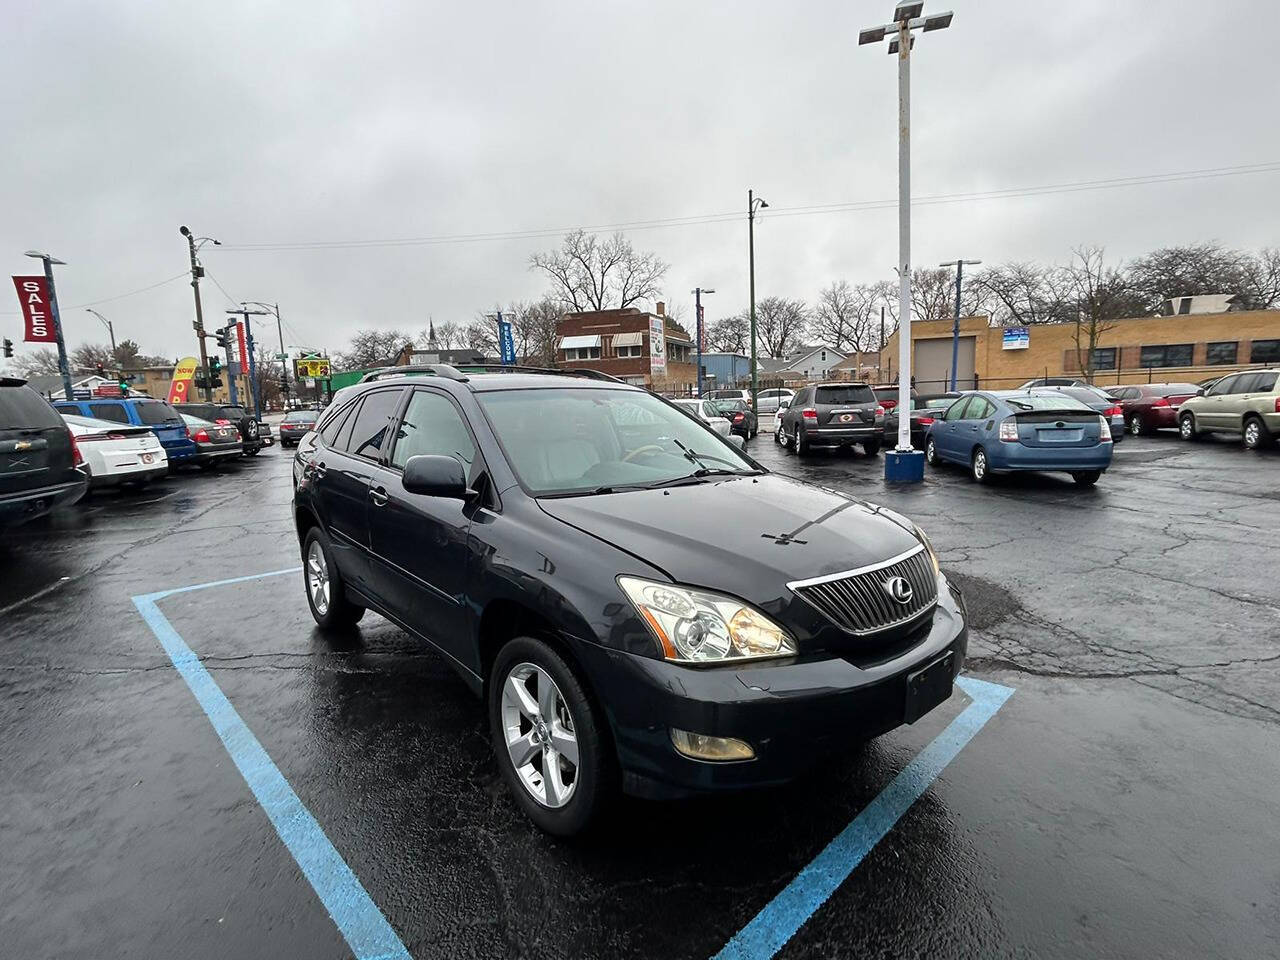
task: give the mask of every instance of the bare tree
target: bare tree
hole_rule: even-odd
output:
[[[706,332],[709,346],[712,351],[750,355],[750,316],[745,312],[721,318],[708,324]]]
[[[482,314],[465,327],[465,346],[488,356],[496,356],[499,352],[496,321]]]
[[[404,346],[413,344],[413,336],[399,330],[387,330],[361,329],[352,336],[348,349],[334,356],[334,367],[339,370],[353,370],[387,363],[395,359]]]
[[[434,345],[436,349],[443,350],[458,349],[466,346],[465,327],[453,321],[444,321],[439,324],[432,323],[425,329],[419,332],[415,342],[417,346],[425,348],[431,346],[431,334],[434,330]]]
[[[38,348],[26,353],[14,357],[14,365],[20,377],[27,378],[38,376],[55,376],[60,373],[58,355],[54,348]]]
[[[859,284],[851,287],[846,281],[836,281],[821,292],[814,313],[810,331],[819,341],[829,344],[843,351],[855,353],[856,369],[861,370],[863,351],[879,351],[881,342],[880,317],[883,290],[878,284]]]
[[[1069,272],[1060,267],[1043,265],[1030,262],[1011,262],[988,267],[975,273],[966,285],[985,306],[993,320],[999,326],[1024,325],[1072,320],[1075,311],[1073,286]]]
[[[783,358],[789,355],[790,351],[799,345],[810,320],[808,309],[803,301],[778,297],[767,297],[757,301],[757,338],[764,356],[772,358]]]
[[[109,346],[105,344],[96,344],[84,343],[75,348],[69,356],[70,367],[75,370],[94,373],[100,364],[105,371],[115,368],[114,358]]]
[[[567,310],[576,311],[622,308],[660,296],[661,282],[669,266],[655,254],[636,251],[629,240],[619,232],[603,240],[599,236],[578,230],[567,235],[558,249],[532,254],[529,268],[543,272],[553,284],[549,296]]]
[[[1141,295],[1135,293],[1123,268],[1105,265],[1104,247],[1075,247],[1072,262],[1066,269],[1078,309],[1073,336],[1078,367],[1090,383],[1094,378],[1097,346],[1102,337],[1116,326],[1115,321],[1134,315],[1141,302]]]
[[[1280,307],[1280,248],[1264,248],[1256,254],[1248,257],[1243,268],[1242,286],[1233,305],[1234,309],[1272,309]]]
[[[1212,294],[1233,294],[1241,292],[1246,285],[1247,255],[1214,242],[1157,249],[1134,261],[1129,268],[1130,282],[1141,303],[1143,314],[1163,313],[1165,301],[1172,297]]]
[[[514,330],[517,342],[517,355],[533,365],[556,366],[558,341],[557,326],[562,315],[561,307],[548,296],[538,301],[521,305],[516,314]]]

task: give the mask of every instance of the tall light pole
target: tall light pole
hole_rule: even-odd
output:
[[[703,332],[704,328],[701,295],[715,293],[715,289],[698,287],[691,291],[695,296],[695,305],[697,348],[697,392],[700,399],[703,395]]]
[[[277,328],[280,350],[279,359],[282,369],[282,378],[281,383],[284,407],[288,410],[288,359],[282,332],[282,323],[279,310],[278,303],[269,304],[265,302],[253,301],[247,301],[246,304],[258,306],[270,311],[274,314],[277,321]]]
[[[63,330],[60,320],[52,269],[53,265],[65,265],[65,262],[49,254],[33,250],[25,251],[26,256],[39,259],[43,262],[45,276],[47,283],[50,302],[50,312],[53,322],[58,353],[59,369],[63,382],[65,401],[73,400],[71,378]]]
[[[958,260],[941,263],[940,267],[956,267],[956,287],[955,306],[952,336],[952,357],[949,390],[954,393],[957,388],[957,379],[959,328],[961,309],[962,283],[963,269],[964,265],[978,265],[983,261],[977,260]]]
[[[196,318],[193,324],[198,340],[202,374],[204,381],[204,398],[206,402],[212,402],[212,393],[205,340],[207,336],[204,328],[199,283],[205,272],[197,257],[197,250],[206,243],[211,242],[215,245],[220,245],[220,241],[206,237],[198,238],[184,225],[180,227],[180,233],[188,240],[190,262],[191,284],[194,294]]]
[[[89,312],[98,318],[108,329],[113,358],[116,351],[116,343],[112,323],[99,312],[91,308],[86,308],[86,312]]]
[[[899,362],[898,439],[896,449],[885,457],[885,477],[889,482],[919,482],[923,480],[923,455],[913,450],[910,435],[911,353],[910,174],[910,54],[914,39],[911,32],[918,29],[928,32],[948,27],[953,17],[952,11],[922,17],[923,0],[906,0],[897,4],[891,23],[864,29],[859,34],[859,45],[877,43],[889,36],[888,53],[898,55],[899,116],[899,237],[900,241],[899,274]]]
[[[749,188],[748,195],[749,244],[750,327],[750,360],[752,409],[758,416],[758,384],[756,339],[757,335],[755,300],[754,251],[754,218],[757,210],[769,207],[768,203],[762,198],[754,197],[753,191]]]

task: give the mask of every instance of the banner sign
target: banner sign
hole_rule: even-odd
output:
[[[697,307],[697,321],[699,344],[699,351],[703,353],[708,352],[707,335],[707,330],[704,321],[704,308],[700,303]]]
[[[237,321],[236,326],[236,331],[239,359],[240,372],[244,375],[249,373],[248,353],[246,345],[245,332],[243,323]]]
[[[330,360],[326,358],[307,357],[295,360],[295,377],[299,379],[319,379],[326,380],[331,378]]]
[[[650,372],[652,377],[665,376],[667,368],[666,361],[664,317],[655,315],[651,315],[649,319],[650,327]]]
[[[506,365],[514,365],[516,361],[516,354],[512,324],[509,320],[501,319],[498,323],[501,357],[501,364]]]
[[[190,388],[199,362],[193,357],[184,357],[176,365],[167,401],[172,404],[187,402],[190,397]]]
[[[25,323],[25,334],[24,338],[25,342],[52,343],[57,341],[51,310],[47,278],[41,274],[36,276],[12,276],[21,306]]]
[[[1004,329],[1002,340],[1002,350],[1029,349],[1029,328],[1025,327],[1009,327]]]

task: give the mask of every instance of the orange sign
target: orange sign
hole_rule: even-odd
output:
[[[188,401],[190,390],[197,366],[197,360],[193,357],[181,358],[175,369],[168,397],[168,403],[180,403]]]

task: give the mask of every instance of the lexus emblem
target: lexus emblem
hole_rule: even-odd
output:
[[[893,577],[883,582],[882,587],[889,596],[897,602],[904,605],[910,602],[913,596],[913,590],[909,582],[901,577]]]

